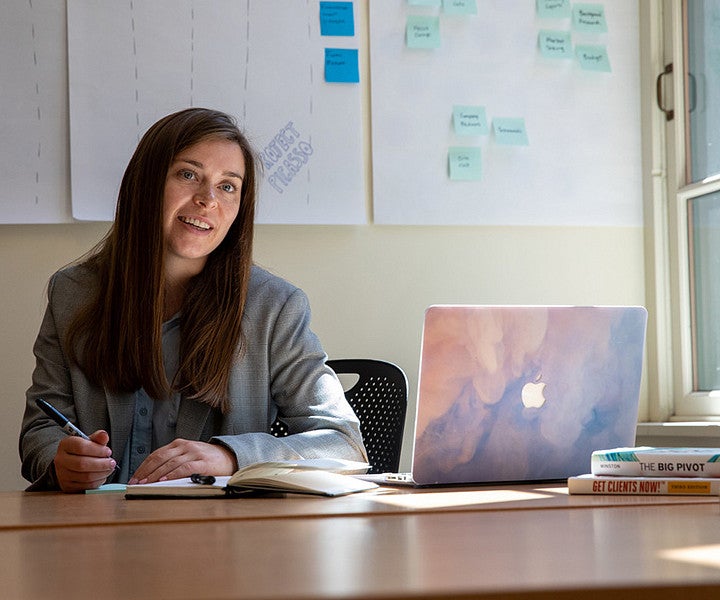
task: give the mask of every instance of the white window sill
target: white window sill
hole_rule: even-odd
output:
[[[636,445],[651,446],[663,446],[676,447],[685,446],[720,447],[720,416],[712,420],[700,421],[680,421],[656,423],[646,422],[637,424]]]

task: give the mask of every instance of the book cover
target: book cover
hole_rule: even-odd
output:
[[[128,485],[126,491],[126,498],[179,497],[228,497],[249,495],[253,492],[263,491],[311,494],[329,496],[337,496],[377,488],[376,484],[354,478],[351,474],[366,472],[369,464],[337,459],[307,459],[295,461],[278,461],[254,464],[241,468],[231,476],[214,477],[212,483],[198,483],[189,477],[146,484]]]
[[[591,471],[592,475],[647,477],[720,477],[720,448],[682,447],[678,448],[650,447],[635,447],[593,451],[591,458]]]
[[[570,494],[642,495],[715,496],[720,494],[720,478],[663,477],[639,477],[601,476],[586,474],[568,478],[568,490]]]

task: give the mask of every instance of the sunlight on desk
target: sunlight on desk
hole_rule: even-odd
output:
[[[371,501],[401,507],[419,509],[452,507],[523,501],[547,498],[548,495],[538,493],[515,490],[496,490],[487,490],[427,492],[420,493],[379,496],[373,497]]]
[[[693,563],[698,565],[720,569],[720,544],[713,544],[711,545],[706,545],[664,550],[659,552],[658,556],[665,559],[689,563]]]

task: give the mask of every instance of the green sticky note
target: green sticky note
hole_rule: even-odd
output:
[[[477,14],[477,7],[476,0],[443,0],[442,6],[444,14],[453,15],[473,15]]]
[[[511,145],[528,146],[529,142],[524,120],[523,118],[495,118],[493,121],[493,129],[497,143],[503,145]]]
[[[611,68],[606,47],[601,45],[578,45],[576,48],[576,55],[581,65],[582,69],[591,71],[606,72],[610,72]]]
[[[409,5],[418,6],[440,6],[442,0],[407,0]]]
[[[571,36],[570,32],[560,31],[540,30],[538,38],[539,49],[542,55],[547,58],[573,58]]]
[[[448,155],[449,176],[451,180],[465,181],[481,179],[481,150],[477,147],[450,147]]]
[[[571,17],[570,0],[536,0],[536,12],[538,17],[543,18],[566,18]]]
[[[574,4],[572,8],[572,18],[573,28],[577,31],[593,33],[603,33],[608,31],[604,7],[602,4]]]
[[[485,108],[481,106],[469,106],[457,105],[453,107],[453,122],[455,133],[459,135],[484,135],[489,133]]]
[[[85,494],[92,494],[115,493],[121,493],[126,491],[126,484],[112,483],[108,484],[104,484],[99,487],[95,489],[91,489],[85,490]]]
[[[406,40],[408,48],[423,49],[432,49],[440,47],[440,33],[439,18],[431,16],[410,15],[407,19],[406,28]]]

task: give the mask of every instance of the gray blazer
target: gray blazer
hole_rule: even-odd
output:
[[[259,461],[325,457],[367,461],[357,419],[346,400],[339,380],[325,362],[327,357],[314,333],[310,329],[310,310],[306,295],[298,288],[258,267],[253,267],[243,319],[246,353],[235,364],[230,382],[231,409],[225,414],[203,403],[183,398],[180,402],[176,431],[176,437],[223,444],[234,452],[240,467]],[[91,272],[82,265],[60,270],[50,280],[47,309],[34,347],[36,365],[27,397],[19,444],[23,476],[33,484],[27,490],[58,489],[53,463],[58,443],[65,433],[36,407],[35,399],[41,397],[51,403],[88,434],[100,429],[108,430],[113,457],[122,458],[131,432],[135,402],[133,393],[114,393],[91,384],[77,366],[68,362],[63,351],[63,342],[75,310],[91,294],[96,282]],[[288,428],[290,436],[277,439],[269,433],[270,424],[279,416]]]

